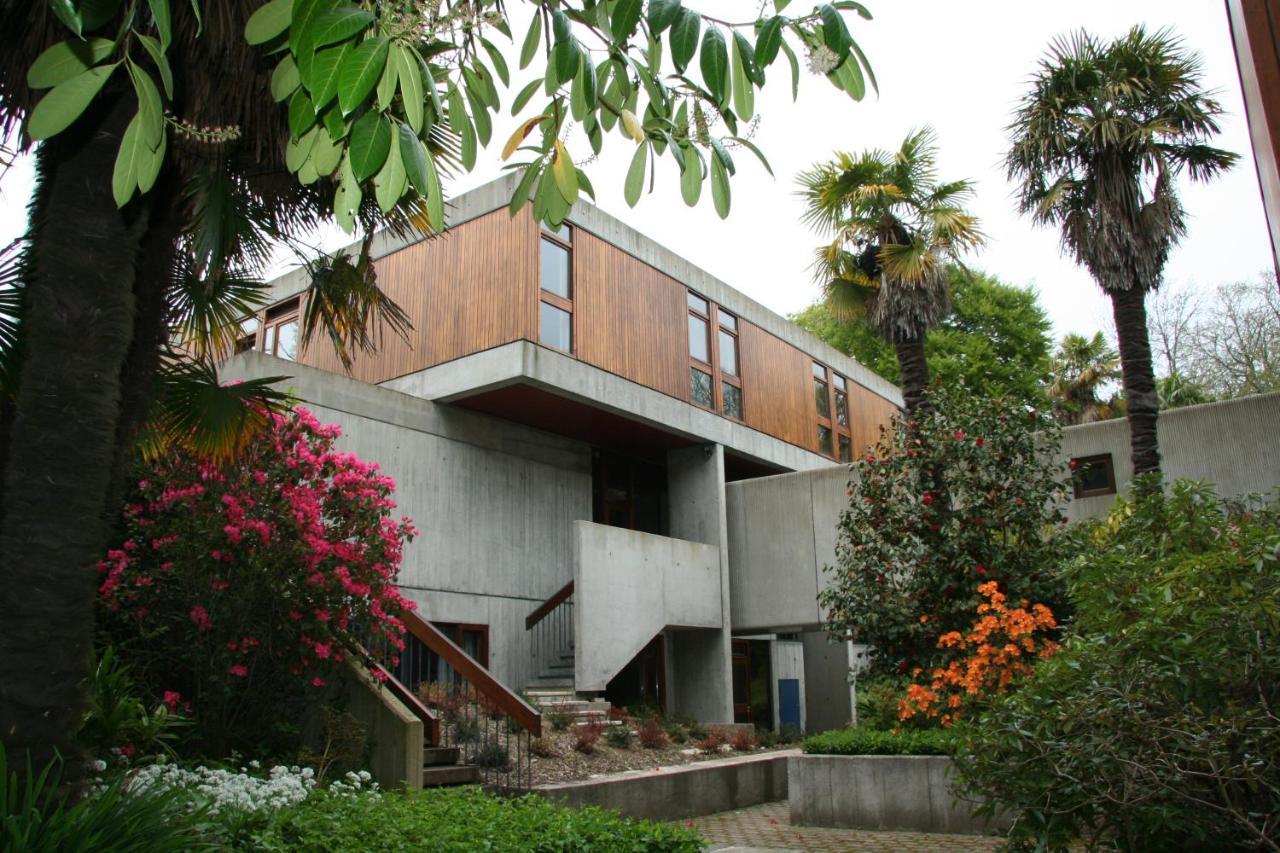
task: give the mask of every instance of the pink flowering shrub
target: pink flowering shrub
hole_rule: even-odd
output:
[[[128,662],[153,699],[188,708],[196,721],[197,749],[208,754],[282,755],[296,748],[309,709],[332,698],[335,671],[348,656],[363,657],[366,649],[378,650],[390,665],[404,644],[402,615],[414,605],[401,596],[395,583],[404,543],[416,533],[408,518],[394,519],[393,481],[372,464],[333,448],[341,429],[319,423],[311,413],[299,407],[289,414],[271,416],[269,426],[232,464],[219,466],[179,451],[148,466],[126,503],[120,543],[99,564],[99,595],[106,638]]]

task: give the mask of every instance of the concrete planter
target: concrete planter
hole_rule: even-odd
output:
[[[795,755],[788,760],[788,794],[791,823],[798,826],[820,826],[880,830],[977,834],[999,831],[1003,821],[989,821],[971,816],[972,804],[954,799],[950,785],[951,759],[943,756],[855,756]]]

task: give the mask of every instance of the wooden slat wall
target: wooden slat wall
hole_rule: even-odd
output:
[[[644,263],[579,228],[574,231],[573,258],[574,353],[580,360],[685,401],[690,399],[685,287]]]
[[[817,452],[816,413],[811,375],[811,358],[806,354],[756,326],[740,320],[739,344],[742,373],[745,422],[751,427],[804,448]]]
[[[414,326],[407,343],[392,333],[384,334],[381,347],[374,355],[357,354],[351,376],[366,382],[377,383],[522,338],[536,339],[538,274],[537,230],[527,209],[513,220],[504,208],[453,228],[443,237],[422,241],[375,261],[380,286],[406,311]],[[300,360],[305,364],[334,372],[343,373],[342,365],[328,340],[317,336]]]
[[[848,387],[852,452],[855,458],[863,454],[879,440],[881,426],[888,426],[897,407],[888,401],[853,381],[848,381]]]

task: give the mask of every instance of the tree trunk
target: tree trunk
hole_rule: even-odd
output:
[[[1160,471],[1160,459],[1157,434],[1158,398],[1151,357],[1144,292],[1136,288],[1110,293],[1118,340],[1128,420],[1131,436],[1131,459],[1135,475]]]
[[[131,97],[104,98],[96,123],[86,116],[78,128],[41,146],[37,153],[38,181],[31,225],[34,239],[25,338],[27,347],[9,440],[0,546],[0,733],[13,761],[23,761],[25,752],[38,766],[58,751],[68,758],[67,779],[74,782],[83,770],[73,739],[83,707],[93,633],[95,568],[106,542],[104,503],[111,476],[120,409],[120,376],[134,332],[134,267],[147,218],[144,204],[118,211],[111,195],[110,176],[120,139],[136,108]]]
[[[906,411],[911,416],[927,405],[925,396],[929,381],[929,371],[925,354],[924,336],[922,335],[911,340],[894,344],[899,365]]]

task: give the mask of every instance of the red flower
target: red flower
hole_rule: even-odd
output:
[[[956,430],[954,436],[957,441],[962,441],[965,439],[966,435],[963,430]]]
[[[934,499],[932,493],[926,492],[922,498],[922,503],[926,506],[931,505]]]
[[[248,676],[248,668],[244,665],[240,664],[236,664],[229,667],[229,673],[237,677],[243,678]]]
[[[170,712],[176,712],[182,701],[180,692],[168,690],[163,692],[163,704],[168,708]]]

